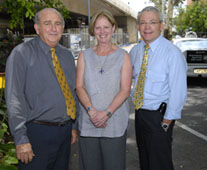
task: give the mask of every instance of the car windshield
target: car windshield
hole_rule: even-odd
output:
[[[181,41],[177,42],[176,46],[177,45],[182,51],[193,49],[207,49],[207,40],[184,40],[186,41]]]

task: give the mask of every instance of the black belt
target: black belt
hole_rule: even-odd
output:
[[[162,102],[157,110],[152,110],[144,109],[140,108],[140,110],[147,111],[158,111],[163,115],[164,115],[166,110],[167,104],[164,102]]]
[[[55,126],[62,126],[60,127],[64,126],[69,123],[70,120],[69,120],[62,122],[48,122],[36,120],[32,121],[32,122],[42,125]]]

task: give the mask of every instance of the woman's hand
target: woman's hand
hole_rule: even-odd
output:
[[[88,112],[89,116],[90,117],[94,117],[98,111],[93,107],[92,106]]]
[[[106,123],[100,126],[97,126],[93,121],[93,120],[96,116],[98,113],[98,112],[93,106],[90,110],[89,112],[88,110],[89,117],[91,118],[89,118],[92,123],[95,127],[104,128],[106,127]]]
[[[107,125],[107,121],[109,118],[107,115],[106,111],[97,111],[95,115],[91,117],[90,118],[90,119],[94,126],[101,128],[105,128]]]

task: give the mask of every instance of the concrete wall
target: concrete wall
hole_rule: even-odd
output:
[[[73,12],[78,13],[85,15],[88,15],[88,2],[90,2],[90,15],[92,15],[96,10],[101,9],[106,9],[110,11],[114,16],[129,16],[136,19],[137,14],[136,13],[133,9],[129,8],[129,6],[122,1],[118,0],[62,0],[62,1],[69,10]]]
[[[63,0],[63,2],[69,11],[77,13],[84,15],[88,15],[88,9],[87,0]]]
[[[90,14],[92,16],[94,12],[100,9],[106,9],[110,11],[116,19],[118,24],[120,28],[122,28],[125,33],[128,33],[130,43],[131,42],[132,43],[136,41],[136,36],[137,32],[135,28],[136,28],[136,13],[120,0],[90,0]],[[83,15],[88,16],[88,2],[89,0],[62,0],[62,1],[69,11],[72,12]],[[9,28],[9,25],[8,20],[4,20],[6,19],[0,17],[0,36],[4,33],[1,31],[6,29],[4,28]],[[1,3],[2,0],[0,0]]]
[[[137,42],[138,38],[137,25],[137,21],[134,19],[130,17],[127,17],[127,31],[129,35],[129,41],[130,43],[134,43]]]
[[[112,13],[116,20],[119,28],[122,28],[125,33],[128,33],[130,43],[133,43],[137,41],[137,31],[136,27],[137,25],[136,20],[137,14],[125,4],[123,3],[119,0],[90,0],[90,15],[92,16],[94,12],[100,9],[106,9],[110,11]],[[73,0],[67,1],[69,0],[63,0],[63,2],[68,9],[68,10],[72,12],[81,14],[87,16],[88,16],[88,0]]]
[[[132,43],[138,42],[137,41],[137,35],[138,37],[137,28],[137,23],[136,19],[132,18],[133,17],[122,16],[120,17],[115,17],[116,20],[118,24],[118,27],[123,28],[123,31],[127,33],[128,33],[129,38],[129,42]]]

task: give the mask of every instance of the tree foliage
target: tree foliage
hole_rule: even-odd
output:
[[[19,26],[22,30],[24,26],[24,18],[29,18],[27,19],[32,20],[34,17],[37,10],[47,7],[55,8],[58,9],[65,19],[67,19],[69,16],[69,12],[62,2],[61,0],[38,0],[40,1],[34,0],[4,0],[1,6],[1,8],[0,10],[7,10],[8,14],[10,14],[11,19],[9,23],[11,29],[16,28]]]
[[[172,33],[173,21],[173,17],[174,9],[178,7],[178,6],[184,2],[184,0],[149,0],[154,3],[157,8],[162,12],[164,18],[165,24],[165,29],[168,35],[166,35],[166,38],[168,38],[172,36],[168,34],[172,34],[171,31]]]
[[[11,135],[8,126],[8,117],[6,113],[5,92],[4,94],[4,88],[0,88],[0,169],[3,170],[17,170],[16,164],[17,166],[18,161],[16,157],[16,153],[14,143],[13,145],[13,140],[11,139]]]
[[[184,0],[149,0],[154,3],[157,8],[159,8],[160,11],[162,11],[162,5],[164,2],[165,11],[165,15],[168,11],[167,12],[168,6],[171,2],[173,6],[173,7],[178,6],[181,2],[182,4]]]
[[[200,2],[195,1],[185,9],[179,9],[179,13],[178,16],[175,17],[175,21],[176,29],[179,35],[181,35],[185,33],[186,31],[191,30],[197,33],[202,33],[207,32],[207,2],[203,1],[198,1]]]

